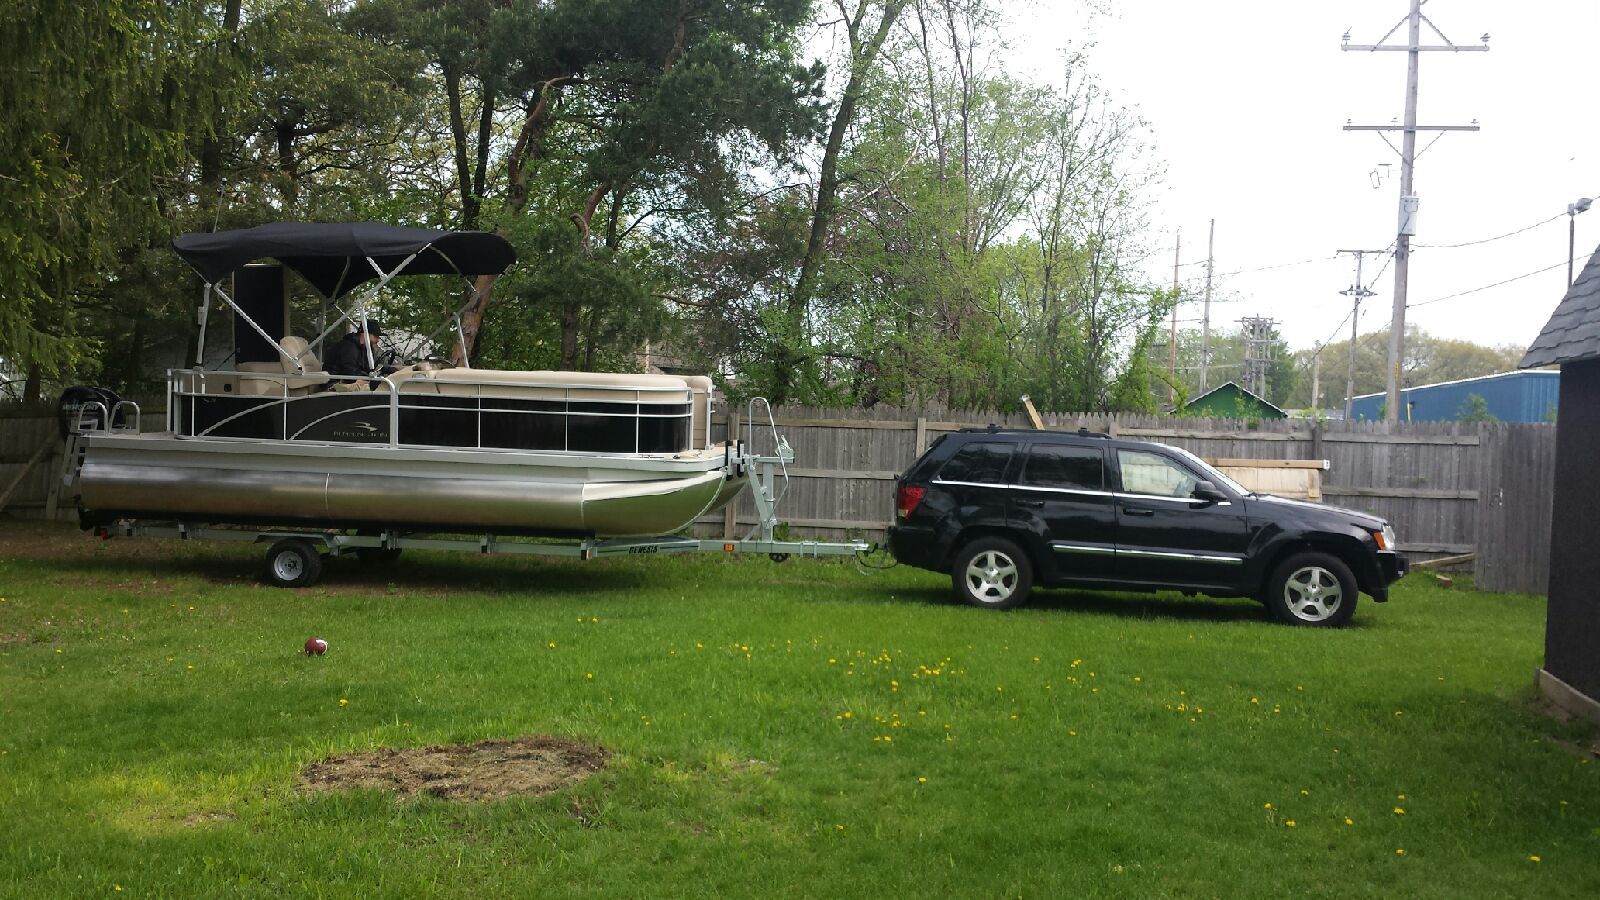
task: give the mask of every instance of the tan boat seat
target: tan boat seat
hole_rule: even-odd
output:
[[[323,369],[320,361],[303,337],[289,335],[280,340],[279,345],[283,352],[273,361],[238,363],[235,368],[244,376],[239,379],[240,394],[265,395],[282,395],[286,389],[289,396],[302,396],[310,393],[328,382],[328,375]],[[249,377],[253,375],[269,377]]]

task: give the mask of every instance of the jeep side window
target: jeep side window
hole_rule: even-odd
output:
[[[938,476],[938,480],[991,484],[1004,484],[1004,475],[1013,451],[1013,445],[1005,443],[971,443],[960,449],[941,469]]]
[[[1117,453],[1122,482],[1122,489],[1126,493],[1175,498],[1191,498],[1198,479],[1175,462],[1157,454],[1140,451],[1119,449]]]
[[[1025,486],[1094,491],[1103,491],[1103,454],[1101,448],[1058,445],[1034,445],[1027,454],[1020,482]]]

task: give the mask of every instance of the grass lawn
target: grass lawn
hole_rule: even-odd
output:
[[[611,559],[588,563],[416,554],[378,570],[331,559],[317,588],[287,592],[257,583],[260,547],[94,539],[69,529],[11,522],[0,533],[0,896],[753,896],[1177,896],[1600,897],[1600,771],[1592,732],[1542,715],[1530,683],[1542,655],[1543,598],[1444,590],[1414,575],[1382,606],[1364,598],[1351,628],[1328,633],[1273,625],[1255,603],[1048,591],[1009,615],[951,605],[947,578],[903,568],[864,578],[849,563],[706,558]],[[605,771],[556,793],[478,803],[301,789],[300,770],[333,753],[552,733],[598,743],[610,754]],[[323,659],[298,652],[311,634],[331,642]]]

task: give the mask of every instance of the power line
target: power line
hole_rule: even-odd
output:
[[[1418,307],[1440,302],[1483,291],[1528,278],[1566,266],[1567,259],[1553,265],[1493,283],[1420,302],[1409,304],[1410,307]]]
[[[1417,248],[1440,249],[1451,249],[1469,247],[1493,242],[1518,235],[1555,221],[1562,217],[1566,213],[1559,213],[1551,217],[1513,231],[1493,237],[1453,244],[1414,244]]]

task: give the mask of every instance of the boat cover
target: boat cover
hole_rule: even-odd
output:
[[[392,272],[413,254],[417,254],[399,274],[460,274],[464,276],[501,275],[515,260],[515,252],[504,238],[488,232],[462,232],[404,227],[378,223],[315,223],[279,222],[244,229],[207,233],[186,233],[173,241],[174,250],[211,285],[253,260],[273,258],[302,275],[323,295],[333,300],[380,276],[366,260],[370,258],[387,273]]]

